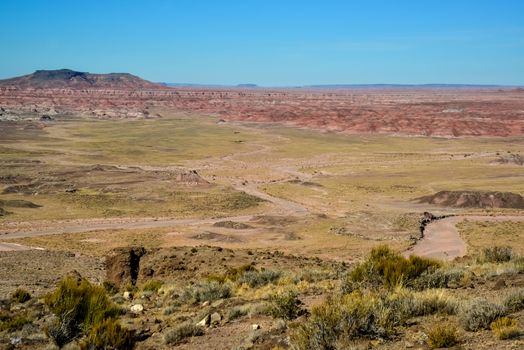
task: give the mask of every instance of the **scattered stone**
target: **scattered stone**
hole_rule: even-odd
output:
[[[205,301],[202,303],[202,307],[205,307],[209,305],[211,303],[209,301]]]
[[[132,313],[138,314],[142,312],[143,312],[144,308],[142,304],[133,304],[130,309]]]
[[[214,312],[216,313],[211,314],[210,319],[210,323],[211,325],[215,325],[219,324],[222,319],[222,317],[218,312]]]
[[[126,300],[131,300],[133,297],[132,293],[128,291],[127,291],[123,293],[123,298]]]
[[[253,324],[252,326],[252,330],[256,330],[260,329],[260,325],[258,324]]]
[[[210,325],[211,318],[209,314],[208,314],[199,322],[195,325],[198,326],[205,327]]]

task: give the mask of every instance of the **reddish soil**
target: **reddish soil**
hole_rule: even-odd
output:
[[[393,89],[252,89],[170,88],[144,81],[129,75],[119,76],[120,81],[112,82],[111,77],[100,78],[101,75],[90,75],[104,83],[95,82],[89,85],[74,83],[58,84],[27,83],[27,79],[12,79],[0,82],[0,118],[23,112],[43,115],[49,112],[72,113],[101,118],[137,118],[159,117],[158,110],[184,111],[213,114],[226,121],[273,122],[325,130],[352,133],[372,133],[439,136],[524,136],[524,92],[517,89]]]

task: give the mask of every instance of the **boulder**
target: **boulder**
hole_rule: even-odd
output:
[[[110,255],[106,257],[106,280],[107,280],[117,285],[123,285],[129,283],[133,285],[136,284],[140,267],[140,259],[147,253],[144,247],[135,247],[133,248],[120,248],[113,251]]]

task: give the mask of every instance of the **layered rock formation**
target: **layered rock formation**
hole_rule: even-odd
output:
[[[500,90],[458,89],[334,89],[278,89],[172,88],[148,82],[128,74],[98,75],[61,70],[54,74],[37,72],[29,76],[0,81],[0,120],[19,113],[46,114],[69,113],[98,118],[143,118],[160,117],[154,110],[163,109],[219,115],[225,121],[239,121],[272,122],[325,130],[352,133],[375,133],[432,136],[524,136],[524,92],[517,89]]]

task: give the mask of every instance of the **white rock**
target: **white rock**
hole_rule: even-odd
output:
[[[206,301],[202,303],[203,308],[204,307],[209,305],[211,303],[208,301]]]
[[[131,300],[133,296],[131,292],[127,291],[123,293],[123,298],[127,300]]]
[[[253,330],[256,330],[260,329],[260,325],[258,324],[253,324],[252,327]]]
[[[219,324],[222,319],[222,317],[219,313],[215,312],[210,317],[210,324],[213,325]]]
[[[206,317],[204,317],[201,321],[196,324],[196,326],[198,326],[205,327],[209,325],[210,321],[210,315],[206,315]]]
[[[130,309],[131,311],[132,312],[136,314],[141,313],[144,309],[143,305],[141,304],[134,304],[136,305],[132,305]]]

